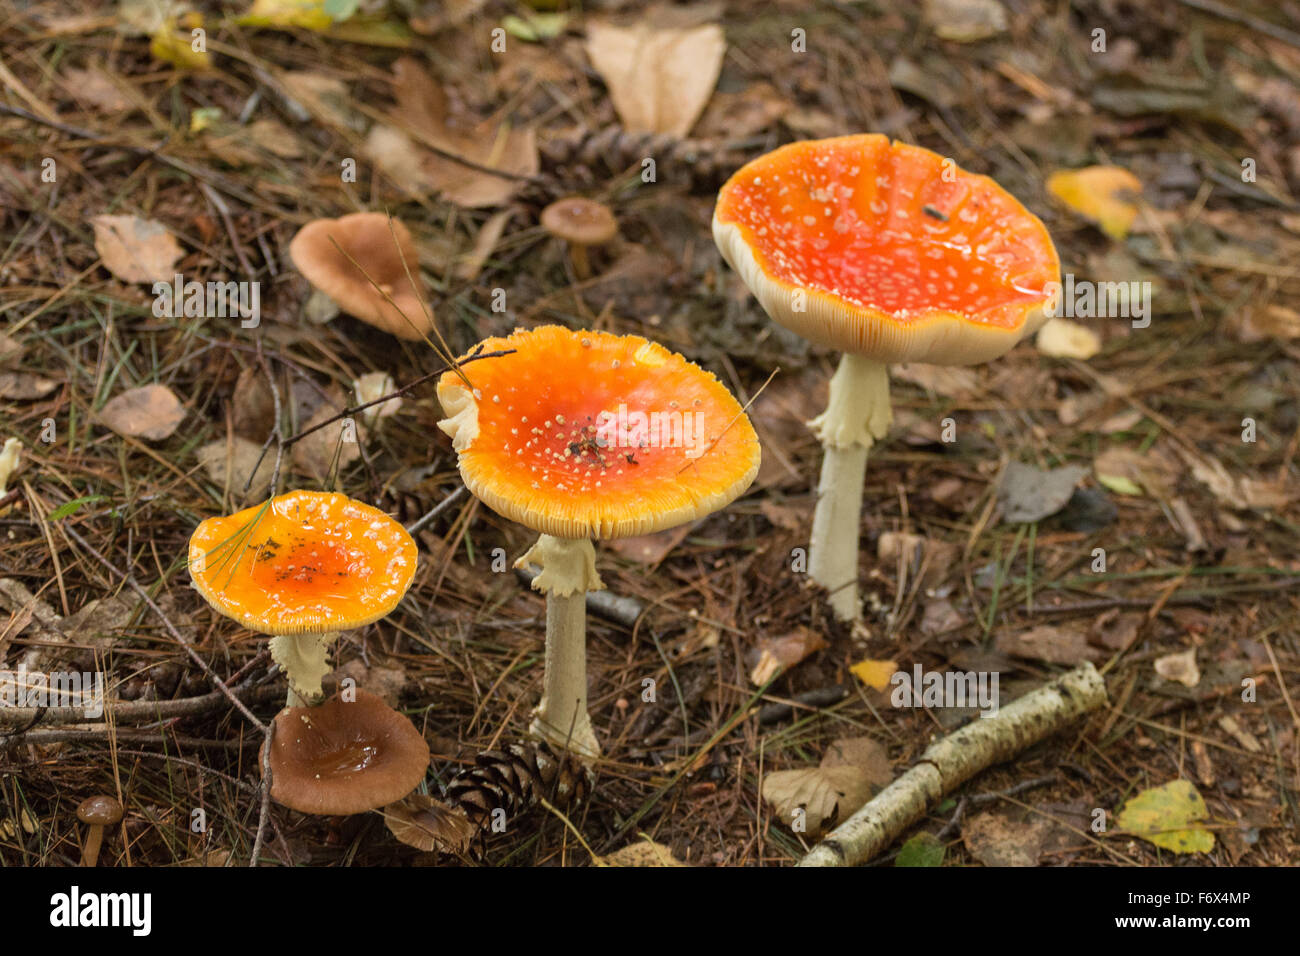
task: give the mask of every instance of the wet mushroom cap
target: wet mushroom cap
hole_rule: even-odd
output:
[[[293,491],[228,516],[210,518],[202,522],[191,537],[189,548],[190,575],[196,589],[215,609],[250,629],[265,634],[325,633],[364,626],[387,615],[400,601],[411,583],[417,564],[417,546],[402,526],[383,512],[338,493]]]
[[[119,801],[111,797],[100,795],[86,798],[78,807],[76,813],[79,820],[83,823],[91,825],[110,826],[120,821],[123,814],[123,808]]]
[[[552,236],[583,246],[598,245],[612,240],[617,234],[617,222],[611,211],[604,204],[580,197],[569,197],[552,202],[542,212],[540,219],[542,225]]]
[[[410,720],[367,691],[355,690],[355,700],[349,703],[336,695],[317,707],[284,708],[276,717],[269,759],[272,776],[271,796],[276,802],[302,812],[319,815],[348,815],[382,807],[402,799],[414,790],[425,776],[430,757],[428,745]]]
[[[423,294],[411,280],[418,281],[419,257],[409,230],[398,220],[391,220],[383,213],[354,213],[335,219],[314,220],[298,231],[288,249],[295,266],[309,282],[346,312],[401,339],[418,340],[430,331],[431,325]],[[392,302],[387,301],[376,284],[386,291]]]
[[[1059,259],[1044,224],[990,178],[965,172],[939,154],[873,134],[791,143],[745,165],[722,186],[712,224],[717,246],[774,321],[815,342],[883,362],[924,361],[939,364],[968,364],[994,359],[1041,325],[1059,282]]]
[[[545,326],[482,342],[485,351],[514,349],[512,354],[473,363],[462,369],[475,387],[472,392],[453,371],[441,376],[437,395],[448,418],[439,424],[453,439],[463,480],[472,493],[499,514],[536,531],[564,538],[616,538],[646,534],[692,521],[726,506],[746,490],[759,470],[759,441],[740,405],[715,376],[660,345],[639,337]]]

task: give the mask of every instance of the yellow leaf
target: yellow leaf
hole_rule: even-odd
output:
[[[865,684],[879,691],[884,689],[889,685],[891,677],[898,669],[897,662],[892,660],[880,660],[866,659],[850,667],[851,672]]]
[[[1202,797],[1190,781],[1179,779],[1161,786],[1144,790],[1125,804],[1118,817],[1118,823],[1125,831],[1157,846],[1178,853],[1209,853],[1215,846],[1214,834],[1198,824],[1208,817],[1208,810]]]
[[[173,24],[167,23],[151,36],[150,53],[155,59],[175,66],[181,69],[196,71],[204,71],[212,68],[211,55],[205,50],[198,51],[193,48],[193,34],[175,32]]]
[[[1134,481],[1126,477],[1118,475],[1098,474],[1097,478],[1098,482],[1108,489],[1118,494],[1130,496],[1141,496],[1143,492],[1142,488]]]
[[[210,128],[221,119],[223,112],[220,107],[208,107],[194,109],[191,114],[190,125],[190,133],[195,134],[200,133]]]
[[[236,21],[241,25],[269,27],[298,27],[320,32],[327,30],[335,23],[334,18],[325,11],[325,0],[254,0],[252,6]]]
[[[1138,208],[1134,199],[1142,191],[1141,181],[1132,173],[1122,168],[1109,166],[1093,166],[1081,169],[1058,171],[1050,176],[1047,182],[1048,191],[1076,212],[1097,224],[1104,233],[1114,239],[1121,240],[1127,235],[1137,215]]]

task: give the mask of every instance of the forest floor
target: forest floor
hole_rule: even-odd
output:
[[[0,725],[0,862],[73,864],[83,839],[74,808],[93,792],[120,796],[127,815],[105,840],[104,865],[246,865],[259,827],[257,728],[220,696],[176,636],[269,721],[283,698],[260,636],[213,612],[188,584],[186,544],[198,521],[264,500],[264,471],[246,494],[247,451],[347,407],[359,375],[385,371],[401,386],[441,367],[439,355],[343,316],[322,323],[303,313],[311,289],[288,260],[288,242],[306,221],[361,210],[391,211],[411,228],[441,332],[457,354],[484,338],[547,322],[649,336],[714,372],[751,411],[764,463],[750,492],[708,520],[648,538],[597,544],[608,592],[640,602],[635,621],[588,616],[591,715],[603,748],[590,800],[563,819],[542,809],[488,841],[488,865],[582,865],[646,836],[694,866],[790,865],[817,841],[776,818],[759,793],[767,773],[817,766],[834,739],[872,737],[897,775],[973,709],[900,707],[849,669],[865,660],[1000,676],[1003,703],[1086,660],[1105,674],[1109,704],[967,784],[961,821],[951,798],[903,837],[942,832],[943,865],[1276,865],[1300,861],[1300,464],[1300,314],[1287,296],[1300,286],[1300,42],[1297,4],[1004,0],[1005,25],[983,40],[945,39],[959,16],[988,20],[989,3],[807,3],[722,0],[685,5],[597,4],[541,21],[502,1],[369,6],[333,29],[260,29],[211,4],[171,8],[175,27],[157,32],[154,2],[0,5],[0,434],[26,446],[0,510],[0,668],[36,650],[50,666],[108,673],[110,699],[127,702],[202,700],[186,714],[71,725],[47,719]],[[869,457],[862,523],[863,624],[842,626],[791,560],[807,542],[821,449],[805,423],[822,409],[835,356],[775,327],[714,248],[709,225],[717,189],[738,166],[786,141],[874,131],[928,147],[998,181],[1044,221],[1076,280],[1151,282],[1149,325],[1122,317],[1075,319],[1101,338],[1091,358],[1048,357],[1028,340],[992,363],[953,369],[914,365],[892,370],[895,426]],[[407,598],[392,615],[337,642],[337,672],[390,699],[421,728],[432,749],[430,792],[483,751],[522,737],[542,685],[544,601],[507,568],[532,536],[464,494],[417,532],[422,564]],[[285,449],[278,488],[337,488],[411,524],[462,487],[430,382],[349,448],[306,440]],[[686,137],[626,133],[586,44],[597,17],[664,30],[720,24],[727,43],[716,88]],[[150,284],[111,271],[91,220],[105,214],[156,220],[180,243],[177,273],[260,283],[262,320],[156,317]],[[271,805],[262,862],[352,866],[440,862],[394,840],[379,813],[320,819]],[[1116,815],[1138,793],[1183,778],[1202,795],[1210,850],[1177,855],[1122,831]],[[1108,235],[1046,191],[1051,173],[1093,165],[1122,166],[1141,182],[1133,224]],[[621,230],[582,280],[537,218],[547,202],[576,192],[609,204]],[[516,171],[506,179],[419,151],[376,156],[374,125],[406,123],[420,97],[465,155]],[[184,419],[160,439],[119,435],[98,416],[115,395],[155,383],[179,397]],[[1049,469],[1081,466],[1052,515],[1011,522],[1004,475],[1014,462],[1031,466],[1029,496],[1051,493]],[[179,69],[168,38],[206,30],[207,69]],[[755,670],[765,649],[790,662],[773,680]],[[650,68],[636,83],[672,106]],[[651,60],[681,55],[670,35]]]

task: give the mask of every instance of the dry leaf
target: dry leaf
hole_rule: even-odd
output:
[[[777,638],[765,637],[758,642],[758,661],[751,670],[750,679],[757,687],[765,684],[780,672],[799,663],[816,651],[827,646],[826,641],[818,632],[806,627],[801,627],[788,634]]]
[[[32,400],[41,398],[49,394],[59,387],[60,382],[34,374],[21,372],[0,372],[0,398],[16,400]]]
[[[138,437],[153,441],[160,441],[173,434],[185,418],[186,412],[176,395],[166,386],[154,384],[128,390],[112,398],[95,416],[98,421],[120,435],[127,437]]]
[[[1264,306],[1248,307],[1233,311],[1228,317],[1228,326],[1239,341],[1246,343],[1277,340],[1292,340],[1300,338],[1300,311],[1281,305],[1272,304]]]
[[[978,393],[978,378],[975,370],[968,367],[934,365],[923,363],[903,363],[890,367],[891,378],[912,383],[934,394],[952,398],[966,398]]]
[[[353,385],[358,405],[365,405],[395,391],[397,385],[387,372],[378,371],[364,374],[354,381]],[[402,397],[396,397],[364,410],[360,413],[369,424],[378,419],[390,417],[399,410],[403,402]]]
[[[100,215],[91,220],[95,235],[94,245],[106,268],[121,281],[136,283],[171,282],[175,275],[175,265],[184,253],[175,238],[158,222],[128,215]]]
[[[0,362],[7,362],[15,360],[21,356],[25,348],[22,342],[0,331]]]
[[[1188,687],[1195,687],[1200,681],[1201,675],[1195,659],[1195,649],[1189,649],[1184,652],[1169,654],[1156,659],[1153,665],[1156,673],[1167,680],[1173,681]]]
[[[668,847],[648,839],[644,839],[638,842],[630,844],[606,856],[597,858],[606,866],[627,867],[683,867],[688,865],[675,859]]]
[[[1038,660],[1050,663],[1076,665],[1085,661],[1099,661],[1103,655],[1088,644],[1086,636],[1082,631],[1069,627],[1056,627],[1044,625],[1016,634],[999,634],[995,641],[995,649],[1013,656]]]
[[[1275,482],[1245,477],[1235,478],[1229,474],[1224,465],[1216,459],[1196,456],[1179,449],[1197,479],[1208,487],[1220,503],[1235,510],[1268,509],[1284,507],[1295,497],[1295,493]]]
[[[663,561],[670,552],[686,538],[693,525],[687,524],[668,530],[651,534],[617,539],[606,542],[604,546],[624,558],[644,564],[655,565]]]
[[[310,434],[293,444],[290,450],[289,459],[295,470],[323,482],[333,473],[340,472],[360,458],[359,444],[364,438],[361,421],[357,420],[341,419]],[[302,430],[305,431],[326,421],[338,414],[332,403],[324,403],[303,423]]]
[[[1038,332],[1035,343],[1039,352],[1050,357],[1087,360],[1100,352],[1102,343],[1097,333],[1077,323],[1054,316],[1048,320]]]
[[[868,783],[877,791],[889,785],[893,778],[893,771],[885,748],[872,736],[836,739],[829,745],[820,763],[822,768],[850,766],[860,769],[866,776]]]
[[[478,231],[473,248],[469,254],[460,259],[456,264],[453,271],[457,278],[470,282],[477,278],[483,267],[494,251],[513,212],[510,208],[493,214]]]
[[[770,772],[765,776],[761,789],[762,798],[771,805],[774,813],[786,826],[813,837],[841,822],[862,806],[871,797],[872,787],[866,770],[851,766],[832,766]]]
[[[413,58],[403,57],[393,65],[393,86],[397,107],[390,124],[376,124],[366,138],[366,152],[397,184],[417,193],[435,191],[451,203],[470,208],[500,205],[512,198],[525,182],[518,177],[534,177],[540,169],[535,132],[531,127],[512,129],[500,118],[453,125],[443,90]],[[514,175],[505,177],[474,169],[423,148],[421,142],[488,168]]]
[[[1162,786],[1144,790],[1126,803],[1118,815],[1117,822],[1122,829],[1157,846],[1178,853],[1210,852],[1215,846],[1214,834],[1199,824],[1210,816],[1204,800],[1190,781],[1179,779]]]
[[[336,130],[357,133],[364,131],[368,120],[354,107],[346,83],[334,77],[310,71],[291,71],[279,76],[287,94],[318,121]]]
[[[986,811],[963,820],[961,826],[963,842],[976,860],[989,867],[1037,867],[1045,841],[1052,826],[1051,821],[1034,813],[1024,820],[1014,820],[1006,812]]]
[[[1094,166],[1081,169],[1058,171],[1050,176],[1047,182],[1047,190],[1074,211],[1098,225],[1105,234],[1116,240],[1124,239],[1136,219],[1138,208],[1134,199],[1142,190],[1141,181],[1132,173],[1122,168],[1110,166]]]
[[[257,471],[249,487],[248,494],[257,499],[269,489],[273,476],[276,454],[274,449],[270,449],[265,457],[261,457],[262,445],[236,435],[229,446],[225,440],[215,441],[199,448],[196,453],[199,460],[211,480],[224,490],[228,490],[237,495],[241,495],[255,466]]]
[[[1039,521],[1056,513],[1066,506],[1080,481],[1087,473],[1087,469],[1071,465],[1045,471],[1017,462],[1010,462],[1005,469],[997,494],[1005,521],[1011,523]]]
[[[72,96],[81,103],[94,107],[105,113],[118,113],[128,110],[131,104],[107,72],[98,66],[85,69],[69,68],[63,72],[63,83]]]
[[[685,137],[704,109],[716,85],[726,47],[723,29],[714,23],[685,29],[657,29],[643,23],[624,28],[600,21],[588,23],[585,47],[588,57],[605,82],[623,127],[630,132],[649,132]]]
[[[1236,719],[1230,715],[1225,715],[1218,720],[1219,726],[1236,740],[1241,747],[1251,753],[1259,753],[1263,748],[1258,738],[1240,726]]]

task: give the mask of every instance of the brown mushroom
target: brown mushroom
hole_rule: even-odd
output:
[[[76,812],[78,819],[89,827],[82,858],[82,866],[91,867],[96,865],[101,847],[104,828],[119,823],[123,814],[123,808],[119,801],[107,795],[95,795],[84,800],[78,807]]]
[[[551,235],[567,242],[575,274],[580,279],[587,279],[591,273],[586,247],[601,245],[614,239],[618,231],[617,222],[609,208],[596,201],[580,197],[568,197],[552,203],[543,209],[540,219],[543,228]]]
[[[268,761],[272,776],[271,797],[285,807],[316,815],[348,815],[382,807],[400,800],[416,788],[424,777],[431,756],[426,741],[408,718],[389,707],[377,696],[357,689],[349,694],[353,701],[336,694],[318,707],[292,707],[283,709],[275,718],[275,728]]]
[[[345,311],[367,323],[403,339],[420,340],[432,329],[432,316],[418,283],[418,254],[409,230],[399,221],[382,213],[354,213],[335,219],[318,219],[301,228],[290,244],[289,251],[293,263],[310,283]]]

